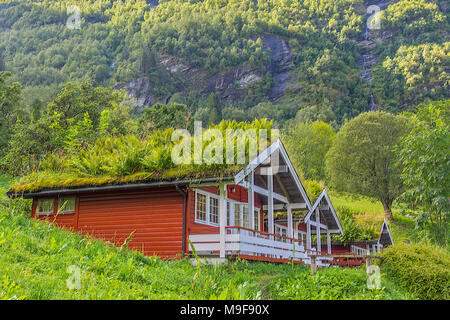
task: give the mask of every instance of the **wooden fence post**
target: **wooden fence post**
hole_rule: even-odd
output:
[[[316,266],[316,256],[314,255],[312,256],[311,257],[311,272],[312,276],[315,276]]]

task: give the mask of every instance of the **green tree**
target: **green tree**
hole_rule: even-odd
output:
[[[171,104],[167,105],[158,103],[154,105],[150,108],[145,108],[142,115],[139,120],[139,127],[143,135],[147,135],[155,131],[159,130],[163,130],[168,128],[183,129],[187,129],[190,125],[191,121],[191,114],[188,109],[186,105],[180,104]]]
[[[399,153],[401,162],[403,166],[402,178],[407,189],[401,198],[421,208],[421,212],[417,218],[418,226],[429,231],[435,241],[441,246],[448,245],[449,216],[450,212],[450,126],[450,99],[421,106],[413,119],[415,126],[411,133],[402,141]]]
[[[220,110],[220,103],[219,99],[217,95],[213,93],[211,93],[208,98],[207,102],[207,106],[209,113],[209,124],[218,124],[222,118]]]
[[[325,179],[325,155],[331,147],[336,133],[330,125],[322,121],[314,121],[316,122],[299,123],[289,129],[285,137],[286,149],[287,147],[295,165],[303,175],[305,179],[310,179],[321,180]]]
[[[401,169],[393,149],[398,145],[400,139],[404,138],[409,132],[408,120],[402,116],[396,116],[383,112],[369,112],[362,114],[345,124],[337,134],[334,143],[326,157],[326,169],[330,184],[339,190],[358,193],[378,198],[381,202],[385,211],[385,217],[389,220],[394,220],[391,210],[392,202],[403,192],[403,185],[400,177]]]
[[[8,83],[8,79],[12,74],[8,72],[0,72],[0,156],[2,156],[5,151],[12,132],[12,128],[17,119],[17,115],[19,103],[21,98],[21,87],[19,83],[15,82],[11,84]]]

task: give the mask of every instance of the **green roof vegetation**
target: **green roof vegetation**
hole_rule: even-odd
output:
[[[87,145],[83,147],[76,147],[71,150],[58,153],[49,154],[39,165],[39,169],[23,177],[8,189],[10,193],[20,194],[47,190],[77,188],[83,187],[117,185],[163,181],[198,180],[206,178],[214,178],[221,179],[234,176],[245,166],[243,164],[226,164],[225,143],[219,142],[216,149],[212,148],[216,140],[203,138],[202,148],[206,154],[206,148],[210,148],[212,156],[221,151],[217,150],[222,147],[223,164],[194,164],[194,137],[187,137],[192,140],[186,143],[191,145],[190,151],[191,161],[177,165],[171,154],[175,147],[186,139],[172,141],[173,128],[162,131],[158,131],[146,137],[139,137],[135,135],[125,135],[99,138],[93,145]],[[266,129],[268,133],[267,146],[269,145],[272,123],[263,119],[250,122],[231,122],[223,121],[218,125],[212,125],[208,129],[217,129],[225,138],[227,129],[255,129],[257,133],[257,146],[259,146],[259,129]],[[235,149],[240,144],[245,144],[246,163],[249,158],[249,139],[239,139],[235,137],[233,141]],[[235,163],[237,163],[237,155],[235,154]]]

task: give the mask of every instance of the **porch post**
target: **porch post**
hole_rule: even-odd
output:
[[[220,239],[220,258],[225,258],[226,254],[226,228],[225,230],[226,222],[226,207],[227,189],[227,185],[225,184],[220,184],[219,187],[220,192],[219,207],[219,217]]]
[[[307,223],[307,230],[306,241],[306,245],[307,249],[311,249],[311,225],[309,221]]]
[[[293,228],[293,222],[292,213],[292,209],[290,204],[288,204],[287,207],[288,226],[288,236],[292,238],[294,237]]]
[[[329,230],[327,230],[327,249],[329,256],[331,253],[331,236]]]
[[[316,223],[317,221],[316,231],[317,249],[318,252],[321,252],[321,246],[320,231],[321,227],[320,226],[320,213],[318,209],[316,209]]]
[[[254,223],[255,219],[254,214],[255,214],[254,205],[254,193],[253,189],[254,183],[254,171],[252,170],[249,174],[249,180],[248,199],[248,207],[249,213],[248,215],[250,220],[249,223],[249,228],[253,230],[256,229]]]
[[[274,233],[274,211],[273,204],[273,176],[271,171],[267,176],[268,178],[268,232],[272,234]],[[271,238],[273,238],[272,235]]]

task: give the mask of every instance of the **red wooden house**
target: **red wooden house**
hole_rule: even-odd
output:
[[[122,185],[70,188],[58,188],[22,194],[23,198],[33,198],[31,217],[39,219],[53,221],[59,226],[107,240],[119,246],[129,239],[128,246],[147,255],[157,255],[164,258],[179,258],[196,251],[198,255],[224,259],[230,256],[238,256],[247,259],[284,262],[293,260],[302,263],[309,263],[309,255],[321,255],[320,235],[314,248],[311,243],[311,234],[318,233],[330,234],[342,232],[339,222],[326,192],[312,205],[290,161],[282,142],[278,140],[255,158],[240,171],[225,177],[212,176],[199,179],[172,180]],[[288,212],[285,231],[274,223],[274,214],[278,211]],[[292,220],[292,210],[304,210],[309,213],[301,224]]]

